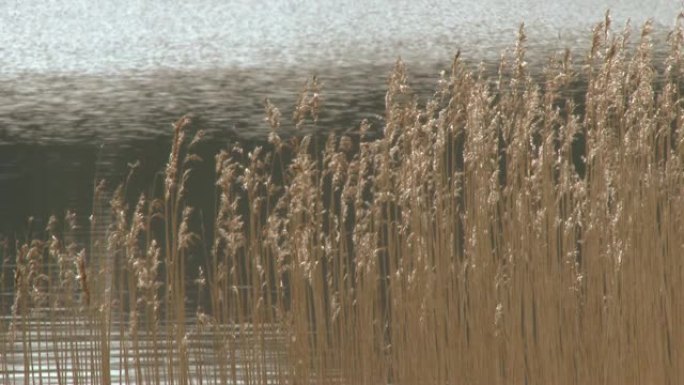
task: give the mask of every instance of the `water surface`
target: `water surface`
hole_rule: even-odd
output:
[[[70,1],[10,0],[0,4],[0,215],[0,232],[21,233],[23,220],[32,215],[39,220],[70,207],[87,217],[94,180],[103,178],[120,181],[128,163],[140,158],[152,167],[164,164],[172,121],[190,111],[200,118],[202,126],[221,143],[227,138],[258,139],[268,131],[263,119],[263,99],[270,96],[288,118],[298,91],[306,79],[316,73],[323,80],[324,112],[318,127],[321,131],[351,129],[364,117],[380,128],[386,77],[398,56],[408,64],[413,83],[422,95],[428,95],[441,69],[447,68],[454,53],[460,49],[463,58],[472,63],[483,61],[494,66],[503,50],[512,46],[520,23],[525,21],[531,66],[538,68],[547,56],[569,46],[580,60],[588,46],[592,26],[603,19],[605,9],[610,9],[617,30],[630,18],[635,27],[652,18],[660,40],[674,21],[681,5],[671,0],[638,1],[582,0],[571,2],[533,0],[431,1],[385,0],[367,1],[263,0],[257,1],[235,0]]]

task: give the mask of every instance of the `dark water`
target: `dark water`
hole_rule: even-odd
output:
[[[428,95],[441,69],[446,68],[457,49],[467,61],[495,64],[502,50],[512,46],[520,22],[525,21],[532,65],[541,65],[551,53],[570,47],[581,57],[588,46],[592,24],[602,20],[605,9],[611,8],[616,30],[628,19],[637,27],[650,17],[663,33],[673,24],[680,6],[674,0],[549,2],[540,0],[518,1],[316,1],[312,0],[218,1],[101,1],[96,4],[83,0],[55,2],[9,0],[0,5],[0,228],[0,233],[23,233],[26,218],[33,215],[40,226],[49,214],[61,214],[70,207],[83,217],[89,216],[94,181],[103,177],[116,185],[127,171],[127,163],[140,159],[148,169],[161,168],[167,156],[172,122],[185,113],[194,113],[218,149],[230,140],[258,141],[268,131],[263,119],[263,98],[270,97],[288,119],[301,84],[314,73],[323,80],[324,108],[318,130],[347,130],[366,117],[379,129],[387,75],[397,57],[403,57],[420,94]]]

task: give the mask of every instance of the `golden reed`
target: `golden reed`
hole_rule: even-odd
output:
[[[51,222],[48,238],[16,246],[16,269],[3,271],[1,288],[14,292],[11,318],[2,324],[1,371],[4,383],[269,384],[676,384],[684,383],[684,262],[684,117],[681,91],[683,82],[681,16],[668,38],[669,53],[662,63],[654,64],[650,23],[631,43],[630,30],[614,34],[608,17],[594,29],[592,47],[576,66],[569,52],[550,59],[540,78],[531,78],[525,58],[525,36],[522,27],[514,50],[502,60],[497,78],[488,78],[482,68],[470,70],[457,55],[450,70],[440,75],[434,95],[423,105],[413,96],[404,65],[399,61],[389,77],[383,134],[372,138],[367,121],[348,134],[285,140],[278,135],[282,114],[266,100],[266,120],[271,128],[268,144],[248,151],[236,145],[219,153],[215,163],[215,212],[198,211],[188,198],[197,165],[209,162],[196,151],[202,133],[191,134],[189,117],[178,120],[161,192],[145,195],[129,208],[124,185],[111,198],[111,225],[107,237],[84,248],[69,242],[69,231]],[[296,128],[315,124],[321,107],[321,85],[315,78],[300,94],[293,117]],[[216,219],[210,229],[197,224],[209,214]],[[584,93],[578,100],[576,86],[583,83]],[[95,197],[107,196],[100,184]]]

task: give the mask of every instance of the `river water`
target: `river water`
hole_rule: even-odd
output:
[[[320,1],[316,0],[150,0],[71,0],[67,1],[7,0],[0,7],[0,231],[6,233],[25,233],[22,223],[31,215],[39,222],[52,213],[61,214],[65,208],[74,208],[80,216],[88,216],[94,180],[104,178],[116,184],[126,170],[126,164],[140,158],[147,167],[160,167],[167,156],[171,122],[187,112],[195,113],[219,146],[230,136],[251,140],[262,137],[268,128],[263,121],[263,98],[269,97],[288,115],[304,80],[316,73],[323,82],[324,110],[319,127],[322,131],[351,129],[364,117],[380,127],[386,76],[398,56],[406,62],[416,88],[427,95],[441,69],[446,68],[457,49],[467,61],[495,63],[503,50],[513,45],[519,24],[525,21],[531,62],[541,64],[550,53],[569,47],[580,57],[587,50],[592,25],[600,21],[609,7],[618,30],[629,18],[636,27],[652,17],[657,30],[666,31],[673,23],[681,5],[674,0],[580,0],[576,1],[516,0],[445,1],[433,0]]]

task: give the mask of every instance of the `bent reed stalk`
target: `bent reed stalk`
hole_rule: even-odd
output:
[[[399,61],[389,77],[384,124],[380,137],[371,137],[371,126],[363,121],[357,131],[339,135],[280,138],[281,112],[266,100],[266,120],[272,129],[267,144],[248,151],[237,144],[217,154],[215,161],[215,192],[213,213],[200,210],[191,194],[199,167],[211,163],[196,150],[203,140],[186,116],[177,122],[162,190],[145,194],[129,209],[126,184],[113,194],[109,235],[86,248],[70,241],[69,228],[51,220],[48,241],[34,240],[3,253],[17,257],[13,272],[3,266],[1,288],[11,287],[14,297],[9,322],[2,322],[0,354],[3,383],[144,384],[677,384],[684,382],[684,306],[678,295],[684,290],[684,116],[682,108],[682,17],[669,36],[670,49],[659,74],[653,62],[650,24],[644,25],[633,49],[628,48],[631,31],[613,33],[609,16],[594,29],[593,43],[581,67],[573,64],[570,52],[550,59],[540,81],[531,77],[525,58],[525,35],[522,26],[511,57],[504,56],[493,82],[481,67],[472,72],[458,55],[439,79],[434,96],[421,106],[412,92],[404,65]],[[316,78],[302,90],[293,118],[296,128],[315,125],[321,106],[321,85]],[[579,82],[587,85],[582,101],[572,95]],[[92,226],[105,214],[93,212]],[[105,196],[101,184],[95,197]],[[208,213],[216,219],[206,227]]]

